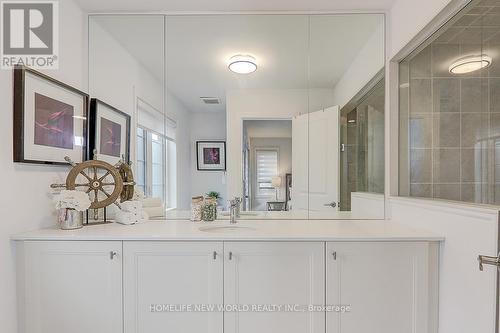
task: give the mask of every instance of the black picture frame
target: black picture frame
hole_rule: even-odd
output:
[[[57,86],[61,89],[81,96],[82,100],[82,124],[81,155],[79,159],[72,161],[78,163],[83,162],[87,156],[88,145],[87,140],[88,136],[87,131],[88,126],[87,122],[89,106],[89,96],[87,93],[30,68],[23,66],[15,66],[13,70],[13,162],[22,163],[38,164],[57,165],[68,165],[69,163],[62,158],[58,161],[50,160],[36,159],[28,157],[25,151],[26,137],[25,139],[26,115],[27,109],[25,104],[27,75],[31,75],[53,85]],[[52,148],[46,146],[48,150]],[[34,142],[32,146],[36,146]]]
[[[97,136],[100,130],[98,127],[98,117],[99,107],[102,106],[110,110],[117,115],[125,119],[125,150],[124,148],[125,156],[125,161],[123,162],[130,163],[130,150],[131,142],[130,144],[131,134],[131,116],[124,112],[97,98],[92,98],[90,102],[90,110],[88,119],[89,137],[89,143],[88,158],[93,159],[94,152],[97,148]],[[121,159],[121,156],[116,159],[118,160]],[[115,163],[109,162],[113,165]]]
[[[205,141],[201,140],[196,142],[196,146],[197,168],[198,171],[226,171],[226,164],[227,160],[226,153],[226,141],[217,140],[211,140]],[[222,148],[223,157],[221,160],[220,167],[213,167],[207,168],[202,162],[204,156],[200,156],[200,145],[208,146],[212,145],[216,148]]]

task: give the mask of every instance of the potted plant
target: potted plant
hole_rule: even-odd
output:
[[[215,191],[210,191],[206,193],[206,197],[212,198],[216,200],[218,202],[221,198],[220,193]]]

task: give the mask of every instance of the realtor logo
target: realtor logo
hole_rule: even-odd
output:
[[[58,2],[54,1],[1,1],[1,16],[2,20],[1,47],[1,65],[2,69],[6,69],[11,68],[16,65],[22,65],[34,68],[51,69],[57,69],[58,65]]]

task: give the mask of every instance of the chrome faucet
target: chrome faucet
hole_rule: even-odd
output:
[[[234,199],[229,201],[230,205],[230,224],[234,224],[237,223],[236,219],[240,217],[240,207],[242,200],[241,198],[235,197]]]

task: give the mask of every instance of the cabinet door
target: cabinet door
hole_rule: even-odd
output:
[[[436,310],[430,297],[432,288],[429,255],[429,245],[425,243],[357,242],[359,243],[327,243],[327,304],[350,306],[350,312],[327,312],[327,333],[357,333],[362,332],[385,333],[403,333],[434,332],[429,314]]]
[[[105,241],[33,241],[20,244],[18,273],[20,309],[20,332],[33,333],[118,333],[122,332],[122,268],[121,255],[122,249],[121,242]]]
[[[325,313],[321,311],[315,312],[304,309],[310,305],[323,305],[325,297],[324,243],[304,242],[231,242],[225,244],[224,291],[224,302],[226,306],[234,305],[239,307],[238,311],[226,311],[224,319],[224,333],[324,333],[325,327]],[[255,308],[264,305],[275,306],[284,306],[273,313],[271,308]]]
[[[170,332],[195,333],[222,333],[223,312],[216,309],[193,308],[203,305],[221,306],[223,302],[223,272],[222,243],[212,242],[151,242],[124,242],[124,297],[125,333],[147,333]],[[192,306],[189,310],[186,306]]]

